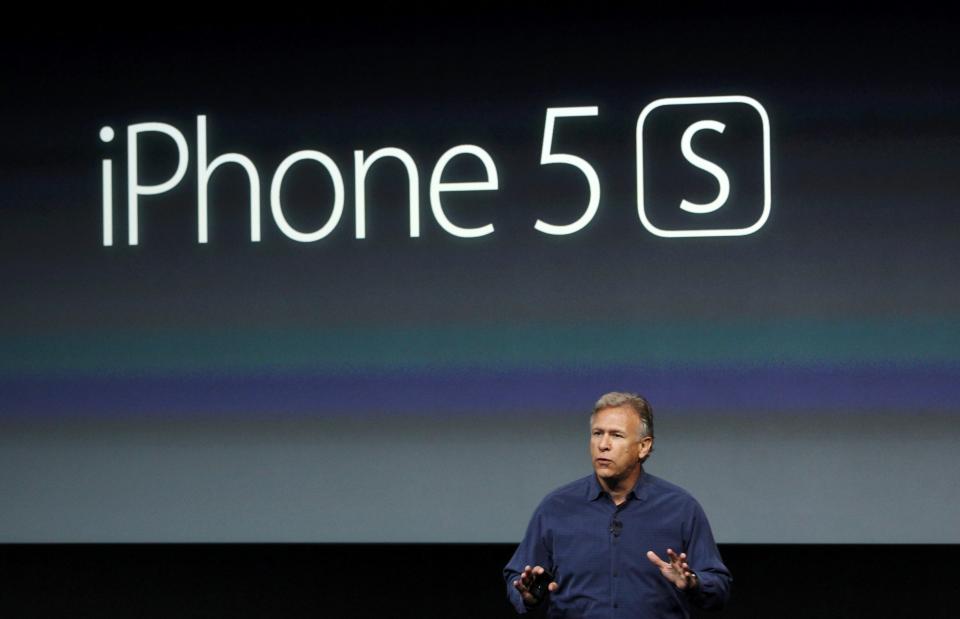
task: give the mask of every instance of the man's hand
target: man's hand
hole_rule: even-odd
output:
[[[654,565],[660,569],[662,575],[673,584],[678,590],[691,590],[696,588],[699,584],[696,576],[691,570],[686,560],[687,557],[685,553],[677,555],[673,550],[668,548],[667,551],[669,562],[661,560],[659,556],[651,550],[647,552],[647,557]]]
[[[529,592],[535,582],[546,570],[539,565],[534,567],[527,565],[517,580],[513,581],[513,585],[520,593],[525,605],[529,607],[536,606],[540,601]],[[558,590],[559,586],[555,581],[551,581],[547,587],[550,592],[554,592]]]

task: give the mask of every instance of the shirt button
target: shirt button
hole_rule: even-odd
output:
[[[618,577],[618,572],[616,571],[614,571],[613,575],[614,577]]]
[[[615,609],[618,608],[618,603],[614,603],[613,606]]]

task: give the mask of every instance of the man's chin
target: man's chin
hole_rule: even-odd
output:
[[[620,477],[612,468],[608,467],[595,467],[595,472],[598,478],[602,479],[605,481],[617,481]]]

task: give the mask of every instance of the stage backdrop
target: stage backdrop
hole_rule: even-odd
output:
[[[607,390],[639,391],[655,406],[657,440],[648,469],[689,489],[702,501],[721,542],[960,542],[960,286],[960,79],[954,24],[882,20],[841,23],[823,19],[610,17],[477,14],[447,19],[424,15],[329,20],[287,28],[161,27],[20,32],[4,37],[0,153],[0,541],[189,541],[508,542],[520,539],[531,511],[548,490],[590,472],[587,426],[592,402]]]

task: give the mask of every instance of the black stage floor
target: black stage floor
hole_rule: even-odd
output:
[[[101,544],[0,545],[0,617],[400,617],[507,618],[515,615],[506,602],[500,570],[513,552],[511,544]],[[960,546],[908,545],[720,545],[721,551],[734,576],[733,599],[725,611],[702,616],[722,618],[843,617],[957,617],[953,591],[957,581]]]

